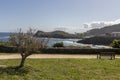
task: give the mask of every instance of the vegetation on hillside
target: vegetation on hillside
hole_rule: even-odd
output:
[[[105,27],[98,29],[93,29],[86,32],[84,33],[88,36],[93,35],[99,35],[109,33],[116,32],[120,32],[120,24],[114,24],[116,25],[106,26]]]
[[[83,36],[83,34],[72,34],[62,31],[57,31],[49,32],[37,31],[38,32],[34,35],[37,37],[43,37],[56,38],[82,38]]]
[[[113,32],[120,32],[120,24],[114,24],[116,25],[106,26],[104,27],[99,29],[97,28],[98,29],[93,29],[83,33],[78,33],[72,34],[62,31],[57,31],[49,32],[37,31],[37,34],[36,32],[35,36],[40,37],[45,37],[58,38],[82,38],[86,36],[94,36],[92,35],[97,36],[98,36],[102,34],[109,34]]]

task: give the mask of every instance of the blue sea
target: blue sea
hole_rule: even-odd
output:
[[[79,46],[83,44],[77,43],[78,40],[82,40],[80,39],[65,39],[55,38],[51,38],[49,41],[48,46],[50,46],[55,45],[53,44],[60,42],[64,42],[62,43],[66,46]]]
[[[63,42],[64,44],[64,45],[68,46],[71,45],[75,45],[76,46],[81,44],[75,42],[79,40],[80,39],[65,39],[55,38],[51,38],[49,42],[48,41],[48,46],[52,46],[54,44],[59,42]],[[8,41],[10,34],[11,33],[4,32],[0,32],[0,41]]]
[[[0,32],[0,41],[6,41],[4,42],[8,41],[10,34],[11,33],[5,32]]]

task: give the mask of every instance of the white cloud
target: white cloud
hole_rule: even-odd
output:
[[[97,28],[100,28],[111,25],[118,24],[120,23],[120,19],[118,19],[114,21],[94,21],[89,23],[85,23],[83,24],[84,28],[86,28],[86,30]],[[86,27],[86,26],[87,26],[88,27]]]
[[[120,23],[120,19],[116,19],[118,20],[110,21],[94,21],[87,23],[82,24],[84,25],[59,25],[52,28],[44,29],[46,32],[46,30],[49,31],[59,30],[64,31],[71,33],[76,33],[74,32],[80,33],[85,32],[91,29],[100,28],[107,26],[116,24]]]
[[[72,25],[74,26],[65,25],[63,26],[59,26],[54,28],[53,30],[59,30],[64,31],[70,33],[77,33],[75,32],[79,33],[83,31],[84,30],[81,30],[80,26]]]

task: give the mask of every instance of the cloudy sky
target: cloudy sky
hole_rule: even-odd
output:
[[[81,32],[94,28],[100,28],[104,26],[109,25],[120,23],[120,9],[119,11],[120,5],[120,0],[0,0],[0,31],[3,32],[8,32],[13,31],[19,28],[21,28],[25,30],[29,28],[29,27],[41,30],[47,31],[51,31],[59,29],[60,30],[64,30],[72,33],[77,32]]]

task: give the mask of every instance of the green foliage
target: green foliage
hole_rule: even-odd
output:
[[[37,31],[37,34],[36,32],[35,36],[40,37],[47,37],[50,38],[48,37],[55,38],[80,38],[84,36],[85,34],[84,33],[82,34],[77,33],[73,34],[72,34],[62,31],[56,30],[58,31],[49,32]]]
[[[0,46],[9,46],[9,43],[7,42],[0,41]]]
[[[0,41],[0,46],[3,46],[4,44],[4,42]]]
[[[0,80],[120,80],[120,59],[110,60],[106,60],[88,59],[27,59],[26,61],[26,65],[25,67],[20,69],[21,70],[16,71],[8,67],[0,68]],[[17,63],[21,60],[16,59],[14,60],[0,60],[0,64],[2,65],[3,64],[7,66],[14,66],[19,64]]]
[[[115,48],[120,48],[120,40],[115,40],[117,39],[113,40],[113,42],[111,44],[112,47]]]
[[[55,47],[64,47],[64,46],[63,42],[59,42],[61,43],[56,43],[52,46]]]

